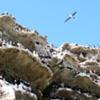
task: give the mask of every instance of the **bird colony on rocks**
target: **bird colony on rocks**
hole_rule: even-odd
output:
[[[100,48],[98,47],[83,46],[81,45],[66,43],[63,44],[58,48],[53,45],[48,43],[47,41],[47,37],[42,36],[35,30],[33,31],[16,23],[16,19],[12,16],[7,13],[4,13],[0,14],[0,100],[100,100]]]

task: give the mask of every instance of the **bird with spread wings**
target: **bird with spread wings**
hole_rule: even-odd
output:
[[[64,23],[70,20],[70,19],[74,19],[77,12],[73,12],[75,13],[70,14],[66,20],[65,19]]]

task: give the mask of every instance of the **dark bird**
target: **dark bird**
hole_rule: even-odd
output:
[[[75,13],[70,14],[66,20],[65,19],[64,23],[71,19],[75,19],[75,16],[77,12],[73,12]]]

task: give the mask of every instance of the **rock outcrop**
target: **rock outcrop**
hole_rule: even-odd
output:
[[[33,31],[16,23],[16,22],[15,18],[8,14],[1,13],[0,18],[0,100],[99,100],[100,98],[100,49],[99,47],[93,48],[95,47],[88,47],[75,44],[64,43],[61,47],[57,48],[53,45],[51,45],[47,42],[47,38],[40,35],[37,31]]]

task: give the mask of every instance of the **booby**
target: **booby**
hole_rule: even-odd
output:
[[[74,13],[70,14],[66,20],[65,19],[64,23],[71,19],[75,19],[75,16],[77,12],[75,11]]]

